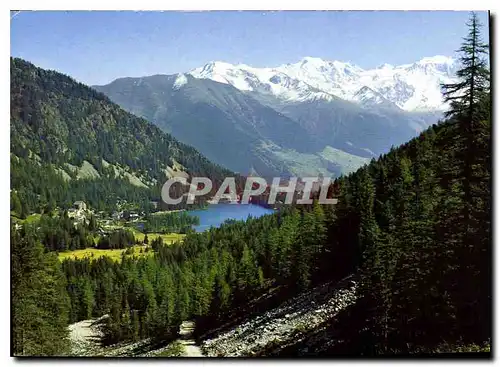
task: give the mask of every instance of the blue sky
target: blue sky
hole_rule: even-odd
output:
[[[273,66],[296,61],[307,55],[332,60],[348,61],[365,68],[375,67],[384,63],[395,64],[410,63],[427,56],[442,55],[453,56],[467,30],[465,24],[468,18],[468,12],[384,12],[380,11],[350,12],[289,11],[275,12],[103,12],[92,11],[72,12],[37,12],[18,13],[11,21],[11,55],[28,60],[41,67],[55,69],[87,84],[105,84],[119,77],[177,73],[190,70],[213,60],[247,64],[258,67]],[[479,17],[484,25],[483,34],[487,40],[487,12],[481,12]]]

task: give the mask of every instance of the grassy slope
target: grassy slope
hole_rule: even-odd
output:
[[[126,249],[107,249],[107,250],[91,248],[86,249],[81,249],[72,251],[62,252],[58,253],[58,258],[62,261],[69,258],[76,259],[90,258],[97,259],[103,256],[109,257],[114,261],[120,261],[122,254]],[[133,246],[134,254],[128,256],[135,256],[139,257],[144,256],[148,256],[154,253],[150,250],[151,251],[141,253],[140,250],[146,248],[143,246]]]
[[[292,174],[298,176],[314,176],[320,174],[327,176],[337,177],[343,174],[348,174],[355,171],[362,166],[370,161],[370,159],[350,154],[327,145],[322,151],[315,153],[301,153],[291,149],[284,149],[270,142],[261,142],[261,144],[257,149],[262,151],[276,166],[282,165]]]
[[[71,258],[77,259],[88,258],[92,258],[96,259],[103,256],[108,256],[114,261],[120,261],[123,252],[125,252],[125,249],[102,249],[88,248],[86,249],[82,249],[71,251],[60,252],[58,255],[59,260],[63,261],[64,259]],[[186,235],[173,233],[169,234],[149,233],[148,238],[149,242],[159,237],[163,239],[163,244],[171,244],[175,242],[181,242]],[[137,245],[133,246],[134,252],[133,254],[127,256],[134,257],[151,256],[154,251],[142,252],[141,254],[141,249],[145,249],[145,246]],[[136,240],[143,242],[145,234],[138,232],[134,232]]]

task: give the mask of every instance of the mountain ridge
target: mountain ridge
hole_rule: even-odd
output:
[[[144,204],[154,199],[159,201],[161,187],[168,177],[179,175],[206,176],[220,182],[232,172],[211,162],[192,147],[182,143],[153,124],[125,111],[103,94],[58,72],[40,68],[20,58],[11,58],[11,179],[12,187],[27,207],[26,213],[43,205],[42,201],[65,207],[77,199],[87,201],[94,208],[112,208],[117,199],[126,199]]]
[[[308,153],[310,146],[320,149],[303,128],[294,121],[271,108],[260,103],[251,96],[240,92],[233,86],[183,75],[158,75],[141,78],[126,78],[118,79],[105,86],[93,87],[111,97],[113,101],[132,113],[151,121],[165,131],[171,133],[177,138],[203,152],[209,159],[234,171],[246,174],[253,170],[264,176],[272,176],[284,173],[283,169],[276,167],[261,155],[261,150],[257,149],[263,142],[271,140],[281,147],[304,153]]]
[[[425,57],[414,63],[395,66],[383,63],[379,68],[365,69],[348,62],[323,60],[315,57],[304,57],[296,63],[291,63],[273,67],[257,68],[242,64],[235,65],[221,61],[212,61],[201,67],[195,68],[187,73],[199,78],[204,78],[231,85],[242,91],[259,91],[266,90],[280,99],[294,102],[318,99],[331,100],[333,96],[350,101],[357,102],[356,94],[365,87],[370,88],[398,107],[406,111],[424,111],[445,110],[448,106],[442,101],[440,83],[449,83],[455,81],[453,73],[456,69],[457,63],[454,58],[438,55],[431,57]]]
[[[385,64],[374,70],[365,70],[353,64],[305,56],[299,63],[282,65],[275,68],[256,68],[243,64],[234,65],[224,62],[211,62],[185,73],[134,78],[120,78],[106,85],[94,86],[123,108],[152,122],[185,143],[194,146],[211,160],[236,172],[274,176],[327,174],[336,176],[353,171],[353,162],[365,162],[365,158],[373,158],[406,141],[440,119],[443,107],[439,82],[449,82],[456,61],[444,55],[422,59],[415,63],[396,66]],[[327,147],[339,149],[351,156],[338,162],[324,159],[323,151]],[[411,108],[422,103],[432,109]],[[422,77],[423,82],[415,84]]]

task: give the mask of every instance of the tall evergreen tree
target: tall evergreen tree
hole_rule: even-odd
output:
[[[65,288],[65,280],[55,253],[44,254],[43,246],[37,242],[33,233],[20,233],[11,227],[12,269],[12,317],[13,323],[12,344],[13,354],[17,356],[48,356],[63,355],[69,352],[68,332],[67,328],[69,305],[69,300]]]
[[[490,283],[489,277],[483,277],[481,287],[476,287],[474,279],[479,274],[489,273],[490,263],[488,256],[490,243],[481,239],[489,238],[490,218],[491,183],[490,172],[490,150],[489,139],[490,133],[489,114],[490,74],[486,57],[488,53],[488,44],[483,43],[480,30],[481,26],[476,13],[472,13],[468,23],[469,31],[459,50],[461,67],[457,74],[459,83],[443,85],[445,100],[451,103],[448,115],[456,124],[456,156],[455,185],[462,188],[461,203],[461,214],[463,219],[460,223],[462,229],[456,228],[455,232],[461,233],[460,245],[453,249],[456,257],[470,259],[458,276],[455,272],[450,274],[450,282],[456,284],[451,296],[460,300],[461,306],[456,311],[462,325],[469,330],[476,329],[473,325],[477,323],[478,315],[484,312],[490,300],[486,298]],[[486,331],[475,331],[487,334]]]
[[[472,12],[468,23],[469,31],[462,44],[459,50],[460,56],[459,60],[461,67],[456,74],[460,81],[456,83],[442,85],[443,89],[443,93],[445,101],[450,103],[450,107],[447,113],[447,117],[467,117],[469,120],[464,123],[465,127],[469,127],[469,132],[474,119],[481,115],[481,111],[480,106],[482,98],[490,92],[490,74],[485,56],[489,53],[489,45],[482,41],[480,30],[482,26],[476,13]]]
[[[473,12],[468,23],[469,31],[459,50],[460,56],[459,60],[461,68],[457,72],[459,82],[451,84],[443,84],[444,100],[451,105],[446,115],[457,121],[458,136],[459,160],[462,164],[463,174],[464,206],[464,226],[466,235],[470,233],[472,205],[474,197],[472,186],[477,181],[474,172],[474,164],[481,150],[478,144],[478,135],[481,128],[481,123],[485,118],[484,100],[489,95],[490,85],[490,75],[484,55],[488,55],[488,44],[483,43],[480,32],[481,25],[476,13]]]

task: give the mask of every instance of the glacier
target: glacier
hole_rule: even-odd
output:
[[[442,98],[440,84],[456,82],[455,72],[458,66],[458,61],[451,57],[439,55],[425,58],[410,64],[396,65],[385,64],[373,69],[364,69],[349,62],[323,60],[316,57],[304,57],[296,63],[286,64],[275,67],[257,68],[242,64],[234,65],[226,62],[214,61],[187,72],[195,78],[210,79],[217,82],[231,85],[241,91],[271,95],[285,102],[300,102],[318,100],[331,100],[339,98],[367,107],[381,105],[407,111],[423,112],[428,111],[444,111],[447,107]]]

